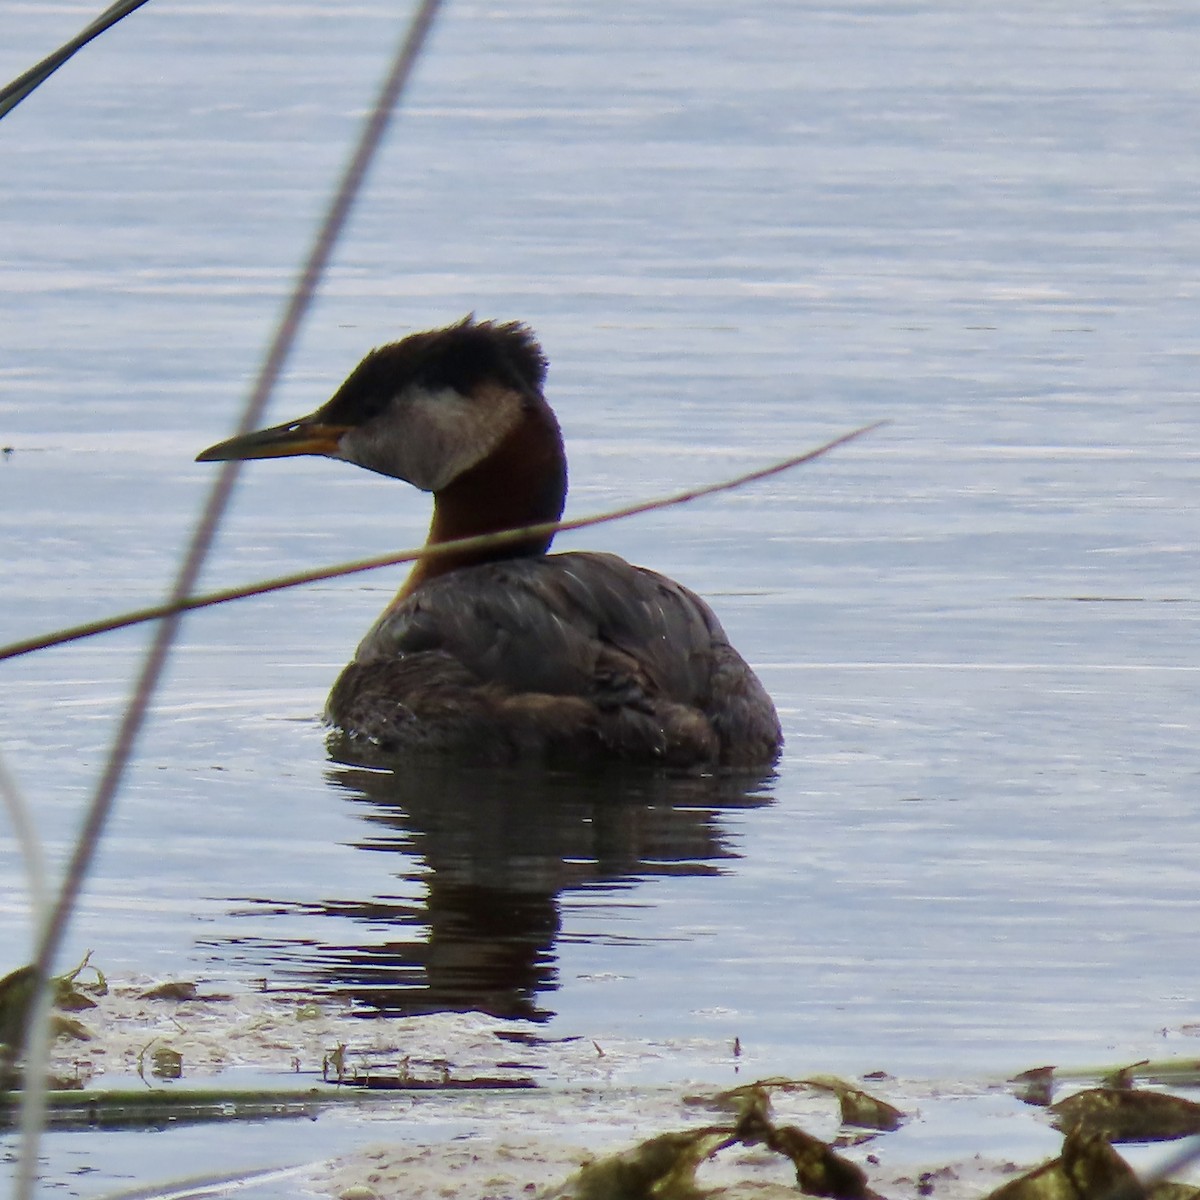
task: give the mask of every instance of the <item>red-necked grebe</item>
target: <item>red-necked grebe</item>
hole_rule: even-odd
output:
[[[387,752],[443,754],[472,762],[499,763],[533,758],[569,763],[611,760],[679,766],[763,766],[776,759],[783,740],[773,703],[706,603],[681,584],[608,553],[548,553],[549,535],[484,551],[420,560],[337,680],[328,700],[327,719],[347,737]],[[447,328],[413,335],[368,353],[327,403],[308,417],[218,443],[197,456],[202,462],[317,454],[347,461],[409,483],[435,496],[429,544],[559,519],[566,499],[567,466],[558,422],[542,394],[547,361],[528,327],[468,319]]]

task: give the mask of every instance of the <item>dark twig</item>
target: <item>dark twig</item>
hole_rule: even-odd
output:
[[[76,36],[0,90],[0,119],[6,115],[64,64],[78,51],[99,35],[142,6],[148,0],[118,0]]]
[[[1165,1182],[1200,1160],[1200,1136],[1194,1136],[1186,1139],[1173,1155],[1158,1164],[1153,1170],[1139,1174],[1139,1181],[1144,1195],[1158,1184]],[[1105,1196],[1102,1200],[1116,1200],[1116,1196]]]
[[[238,428],[243,432],[258,423],[351,208],[426,39],[441,0],[422,0],[402,41],[282,317]],[[85,879],[177,631],[181,609],[160,622],[125,711],[63,877],[61,888],[44,928],[40,930],[34,974],[38,984],[35,1012],[43,1015],[33,1036],[45,1036],[46,984],[69,919]],[[231,494],[238,463],[229,463],[219,474],[187,548],[168,603],[176,606],[191,593]],[[16,1190],[17,1200],[27,1200],[32,1195],[37,1163],[37,1134],[44,1110],[44,1080],[29,1079],[26,1083],[24,1133]]]
[[[180,599],[0,646],[0,661],[154,620],[161,620],[189,611],[417,560],[500,546],[538,536],[581,529],[648,512],[660,510],[747,485],[817,459],[832,450],[877,429],[887,422],[877,422],[840,436],[816,448],[731,479],[585,517],[507,530],[300,572],[258,582]]]

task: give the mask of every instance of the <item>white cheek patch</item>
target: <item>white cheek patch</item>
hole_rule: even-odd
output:
[[[341,441],[342,457],[373,470],[407,480],[420,489],[435,493],[488,456],[520,420],[521,397],[507,389],[494,389],[469,399],[451,388],[433,392],[412,385],[395,395],[387,412],[364,426],[348,431]]]

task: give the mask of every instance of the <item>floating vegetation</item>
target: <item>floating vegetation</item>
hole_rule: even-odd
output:
[[[0,979],[0,1042],[10,1047],[19,1047],[22,1042],[29,1004],[34,991],[35,969],[31,964],[15,969]],[[91,951],[90,950],[73,970],[51,978],[50,983],[54,1007],[61,1011],[80,1011],[96,1007],[96,997],[107,994],[107,981],[103,973],[90,963]],[[89,968],[95,978],[88,981],[81,980],[81,976]]]
[[[530,1089],[553,1048],[539,1041],[514,1051],[509,1024],[476,1014],[366,1020],[346,1003],[281,990],[233,995],[203,990],[195,982],[130,981],[84,985],[78,980],[86,962],[55,982],[56,994],[72,1006],[85,999],[91,1006],[88,1027],[66,1013],[55,1013],[63,1035],[55,1044],[50,1088],[75,1095],[51,1097],[51,1125],[158,1123],[167,1105],[171,1121],[229,1119],[247,1115],[298,1115],[309,1111],[314,1101],[335,1103],[372,1093]],[[32,968],[22,968],[0,982],[0,1004],[18,1033]],[[13,1050],[10,1071],[0,1082],[0,1124],[12,1123],[21,1082]],[[248,1106],[246,1086],[236,1074],[253,1072],[255,1102]],[[581,1043],[575,1050],[581,1062],[592,1063],[595,1053]],[[141,1089],[124,1087],[125,1080],[139,1080]]]
[[[1101,1135],[1073,1132],[1065,1138],[1061,1155],[991,1193],[987,1200],[1181,1200],[1198,1194],[1195,1189],[1161,1181],[1145,1188],[1132,1169]]]
[[[551,1193],[547,1200],[632,1200],[645,1196],[649,1200],[672,1200],[700,1195],[695,1178],[697,1168],[720,1149],[738,1140],[730,1127],[713,1127],[657,1135],[628,1150],[586,1164],[560,1188]]]
[[[35,991],[36,969],[31,964],[14,969],[0,980],[0,1089],[7,1090],[20,1086],[20,1076],[16,1065],[25,1041],[29,1014]],[[90,1041],[92,1034],[81,1020],[69,1015],[97,1007],[97,998],[108,994],[107,980],[101,971],[90,964],[90,950],[73,970],[50,979],[50,986],[54,1010],[50,1018],[50,1032],[53,1040],[64,1039],[80,1042]],[[51,1082],[56,1087],[79,1087],[79,1076],[54,1077]],[[80,979],[89,968],[95,978],[88,980]]]
[[[834,1076],[816,1076],[802,1081],[806,1086],[832,1091],[838,1097],[843,1125],[882,1131],[898,1130],[906,1115],[897,1108]]]
[[[85,1130],[98,1128],[121,1129],[156,1128],[171,1124],[258,1120],[270,1117],[312,1117],[321,1106],[338,1103],[338,1095],[312,1086],[270,1089],[248,1089],[220,1083],[206,1088],[127,1088],[75,1090],[52,1090],[48,1095],[47,1124],[57,1128]],[[0,1094],[0,1128],[12,1128],[16,1123],[19,1093]]]
[[[150,1049],[150,1071],[156,1078],[164,1080],[176,1080],[182,1078],[183,1072],[183,1057],[181,1053],[169,1047],[161,1046]],[[139,1056],[139,1073],[144,1079],[144,1056]]]
[[[1101,1087],[1081,1091],[1051,1106],[1049,1110],[1056,1126],[1070,1135],[1101,1137],[1111,1142],[1140,1142],[1170,1140],[1200,1133],[1200,1104],[1170,1094],[1129,1087]]]
[[[86,960],[53,983],[65,1020],[87,1019],[86,1042],[63,1037],[56,1043],[49,1120],[56,1128],[133,1128],[270,1119],[311,1119],[331,1106],[387,1117],[402,1094],[407,1114],[483,1113],[496,1134],[494,1170],[531,1170],[510,1192],[544,1189],[546,1200],[760,1200],[797,1193],[839,1200],[925,1195],[965,1200],[1187,1200],[1195,1194],[1184,1185],[1141,1185],[1112,1142],[1176,1139],[1200,1128],[1200,1104],[1148,1085],[1162,1078],[1194,1079],[1195,1061],[1145,1062],[1068,1073],[1043,1065],[1010,1080],[957,1092],[966,1103],[1006,1089],[1038,1108],[1027,1113],[1031,1127],[1063,1129],[1062,1153],[1018,1177],[1013,1163],[957,1160],[898,1175],[890,1148],[896,1131],[921,1126],[919,1097],[945,1098],[936,1086],[901,1085],[884,1074],[851,1081],[837,1076],[767,1077],[729,1089],[644,1089],[620,1087],[619,1076],[647,1054],[646,1045],[542,1038],[511,1022],[470,1013],[363,1020],[361,1012],[340,1001],[282,989],[227,995],[192,981],[108,980]],[[359,1187],[381,1198],[393,1193],[371,1181],[399,1160],[396,1188],[404,1190],[418,1152],[431,1179],[453,1147],[408,1145],[373,1151],[371,1175],[354,1174],[362,1165],[311,1169],[341,1172],[334,1196]],[[565,1150],[533,1135],[556,1124],[613,1147]],[[27,985],[28,967],[0,981],[10,1023]],[[464,1166],[463,1196],[482,1184],[476,1175],[492,1158],[476,1144],[475,1167]],[[19,1099],[15,1078],[0,1101],[0,1123],[13,1124]],[[723,1042],[706,1051],[740,1065]],[[1075,1089],[1052,1106],[1054,1088]],[[528,1138],[518,1151],[514,1130]]]
[[[831,1144],[797,1126],[776,1124],[770,1115],[770,1091],[814,1085],[814,1081],[766,1080],[712,1096],[708,1104],[740,1113],[734,1123],[654,1136],[631,1148],[586,1164],[561,1187],[544,1194],[548,1200],[694,1200],[699,1196],[732,1198],[760,1194],[758,1188],[727,1187],[704,1189],[697,1183],[697,1168],[730,1146],[761,1146],[792,1161],[798,1190],[807,1195],[844,1200],[869,1200],[882,1194],[873,1189],[867,1169],[837,1153]],[[992,1191],[986,1200],[1196,1200],[1200,1189],[1167,1181],[1153,1181],[1146,1186],[1112,1146],[1109,1136],[1086,1125],[1101,1120],[1095,1113],[1109,1113],[1114,1093],[1130,1099],[1129,1107],[1143,1109],[1142,1134],[1159,1138],[1180,1137],[1192,1131],[1183,1114],[1200,1112],[1199,1105],[1164,1094],[1113,1089],[1089,1089],[1069,1099],[1078,1103],[1061,1108],[1079,1119],[1067,1132],[1060,1155]],[[858,1093],[851,1110],[866,1102],[867,1111],[900,1113],[897,1109],[840,1080],[822,1078],[815,1084],[839,1095]],[[921,1175],[917,1190],[924,1195],[933,1193],[935,1178],[957,1179],[950,1168]],[[692,1096],[691,1103],[704,1103],[703,1098]]]
[[[1022,1102],[1037,1107],[1048,1107],[1052,1102],[1055,1079],[1055,1068],[1051,1066],[1043,1066],[1023,1071],[1008,1081],[1016,1086],[1015,1093]]]

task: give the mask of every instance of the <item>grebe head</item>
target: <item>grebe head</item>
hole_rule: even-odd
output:
[[[326,404],[310,415],[276,427],[237,436],[203,451],[196,460],[204,462],[311,455],[341,459],[405,481],[435,495],[434,513],[428,541],[435,543],[557,521],[564,507],[567,485],[566,461],[558,422],[542,394],[547,363],[530,329],[518,323],[477,322],[470,317],[448,328],[413,335],[369,353]],[[554,534],[537,534],[489,548],[421,560],[407,579],[406,593],[433,577],[473,563],[546,553]]]
[[[448,328],[415,334],[368,353],[327,403],[308,416],[278,426],[238,436],[208,448],[196,457],[200,463],[315,454],[340,459],[408,482],[425,491],[439,493],[495,454],[508,440],[528,441],[531,454],[548,432],[561,449],[557,424],[541,394],[548,363],[529,328],[519,323],[478,322],[470,317]],[[527,438],[519,438],[523,426],[530,426]]]

